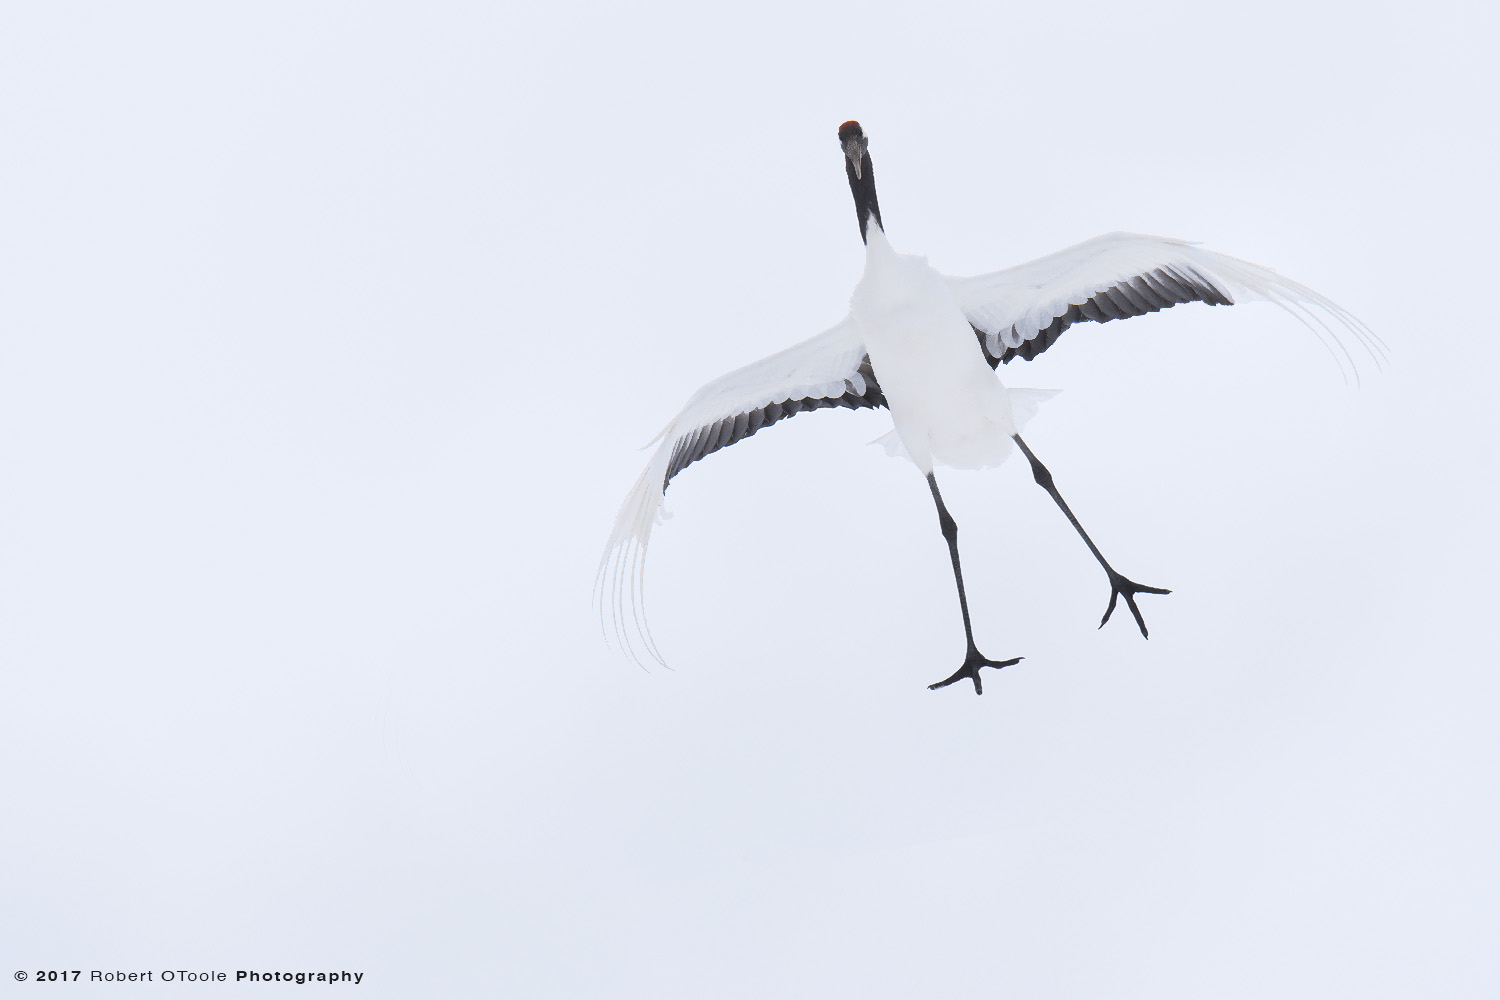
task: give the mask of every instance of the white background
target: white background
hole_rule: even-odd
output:
[[[364,971],[361,995],[555,997],[1486,997],[1500,990],[1495,478],[1496,16],[1481,4],[1188,3],[643,6],[299,4],[13,4],[0,25],[0,973],[5,995],[41,995],[12,969]],[[1026,660],[970,690],[924,690],[959,665],[962,639],[946,551],[921,477],[864,444],[890,427],[883,413],[802,415],[695,466],[674,483],[648,571],[653,629],[674,670],[641,671],[602,644],[589,590],[617,505],[647,457],[638,448],[708,379],[826,328],[841,317],[863,259],[834,130],[849,117],[866,125],[891,240],[952,274],[994,270],[1117,228],[1178,236],[1279,269],[1352,309],[1390,343],[1390,365],[1348,385],[1308,331],[1270,306],[1186,307],[1120,324],[1076,326],[1041,360],[1004,369],[1009,384],[1060,387],[1027,436],[1116,567],[1173,595],[1143,598],[1150,641],[1122,613],[1100,632],[1105,578],[1023,466],[940,476],[958,524],[981,649]],[[68,989],[68,996],[225,992],[159,984]]]

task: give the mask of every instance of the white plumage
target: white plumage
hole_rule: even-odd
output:
[[[1033,341],[1047,326],[1110,287],[1140,298],[1140,286],[1160,294],[1173,291],[1165,282],[1175,280],[1179,288],[1195,282],[1208,284],[1224,293],[1224,304],[1255,300],[1271,301],[1306,323],[1358,378],[1358,370],[1345,345],[1327,320],[1346,330],[1375,355],[1381,344],[1357,318],[1321,294],[1263,267],[1206,249],[1186,241],[1164,237],[1118,232],[1103,235],[1019,266],[971,277],[948,277],[946,281],[962,311],[976,329],[986,334],[986,350],[993,356]]]
[[[1107,234],[1017,267],[971,277],[944,277],[920,257],[895,253],[883,230],[866,139],[856,122],[841,127],[847,171],[866,248],[866,264],[845,318],[821,334],[715,380],[701,388],[658,436],[659,446],[622,506],[600,565],[598,591],[620,645],[634,657],[633,630],[647,654],[661,661],[639,606],[645,553],[669,480],[686,465],[797,411],[832,407],[889,407],[893,424],[887,450],[908,457],[929,480],[952,555],[971,653],[964,669],[936,687],[964,676],[981,691],[977,667],[1009,664],[982,659],[974,648],[956,548],[956,532],[931,475],[935,464],[974,469],[999,464],[1018,444],[1025,450],[1038,482],[1050,491],[1110,576],[1115,598],[1123,595],[1145,635],[1134,593],[1164,591],[1133,584],[1109,567],[1051,483],[1050,475],[1018,436],[1025,420],[1050,391],[1006,389],[992,369],[1016,357],[1029,359],[1049,347],[1072,323],[1124,318],[1195,300],[1217,305],[1262,298],[1298,316],[1352,367],[1352,358],[1338,331],[1346,332],[1378,359],[1381,345],[1364,325],[1325,296],[1262,267],[1173,239],[1126,233]]]
[[[853,324],[847,316],[839,324],[805,341],[725,375],[703,386],[689,399],[681,411],[649,444],[659,445],[622,504],[600,565],[596,587],[609,611],[613,633],[621,647],[637,659],[630,636],[631,625],[648,655],[664,663],[651,638],[641,603],[645,551],[654,525],[665,519],[664,492],[674,453],[706,435],[709,430],[745,414],[764,413],[767,407],[798,400],[827,400],[851,392],[863,398],[871,389],[859,370],[866,353]],[[630,614],[623,613],[628,601]]]

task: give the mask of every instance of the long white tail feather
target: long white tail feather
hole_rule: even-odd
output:
[[[645,555],[653,527],[667,516],[663,508],[663,489],[671,434],[666,434],[651,462],[638,478],[622,503],[596,576],[595,599],[599,607],[601,628],[607,639],[612,631],[615,644],[633,661],[644,668],[637,642],[647,657],[663,666],[667,666],[651,635],[645,609],[644,581]],[[638,641],[632,642],[632,631]]]
[[[1273,270],[1230,256],[1192,246],[1187,248],[1204,265],[1198,270],[1225,286],[1238,301],[1259,300],[1268,302],[1291,314],[1311,332],[1328,352],[1347,381],[1351,374],[1355,385],[1360,384],[1359,366],[1348,345],[1326,318],[1332,318],[1360,344],[1379,367],[1383,366],[1388,349],[1384,342],[1353,314],[1317,291],[1285,277]]]

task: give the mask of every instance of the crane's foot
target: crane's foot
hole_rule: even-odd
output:
[[[1107,623],[1115,609],[1119,598],[1123,597],[1137,624],[1143,637],[1149,638],[1148,631],[1135,600],[1135,595],[1140,593],[1164,595],[1172,592],[1168,589],[1146,586],[1129,580],[1113,570],[1106,567],[1112,589],[1111,597],[1099,627],[1101,628]]]
[[[977,695],[982,695],[982,684],[979,671],[984,667],[1001,668],[1018,663],[1024,657],[1017,657],[1002,661],[989,660],[981,655],[975,646],[971,645],[964,663],[955,673],[943,680],[929,685],[929,691],[945,687],[965,678],[972,680]]]

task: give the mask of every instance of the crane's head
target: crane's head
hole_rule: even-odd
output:
[[[845,157],[846,171],[855,202],[862,240],[868,241],[868,226],[871,215],[883,233],[883,225],[875,189],[872,164],[868,151],[868,141],[859,122],[851,120],[839,126],[838,135]]]
[[[862,179],[864,163],[867,157],[868,142],[859,123],[851,120],[844,123],[839,128],[838,135],[849,165],[856,179]]]

